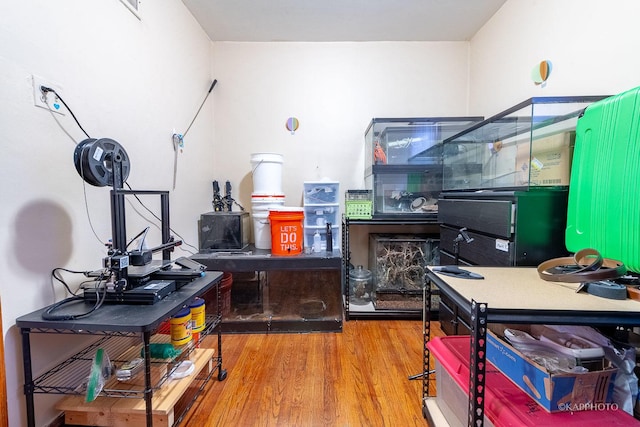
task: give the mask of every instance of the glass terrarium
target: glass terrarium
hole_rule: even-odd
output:
[[[373,216],[405,214],[437,214],[437,197],[442,189],[442,141],[481,121],[483,117],[441,117],[439,118],[373,118],[365,133],[365,187],[373,191]]]
[[[439,239],[424,235],[370,234],[369,253],[369,265],[373,277],[374,287],[374,304],[377,309],[412,309],[419,308],[422,303],[422,292],[425,282],[426,265],[439,265]]]
[[[585,108],[591,103],[606,97],[603,96],[577,96],[575,97],[543,97],[531,98],[444,140],[443,145],[443,191],[468,190],[472,191],[498,189],[528,189],[532,187],[568,187],[577,119]]]

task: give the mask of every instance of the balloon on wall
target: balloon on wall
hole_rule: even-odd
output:
[[[531,77],[534,83],[543,87],[545,86],[546,82],[550,75],[552,70],[552,62],[548,60],[544,60],[535,66],[534,66],[531,72]]]
[[[286,124],[286,128],[291,132],[292,136],[298,128],[299,126],[299,121],[296,117],[291,117],[287,119]]]

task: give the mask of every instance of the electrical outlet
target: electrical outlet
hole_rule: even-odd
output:
[[[64,115],[63,105],[60,99],[56,94],[62,95],[60,86],[47,80],[35,75],[32,75],[33,83],[34,106],[50,110],[59,114]],[[55,90],[56,93],[52,92],[46,92],[42,91],[41,87],[46,87]]]

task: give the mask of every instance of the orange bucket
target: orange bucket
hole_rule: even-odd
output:
[[[294,255],[302,253],[304,242],[304,232],[303,228],[304,212],[304,208],[289,208],[283,207],[269,210],[269,219],[271,226],[271,251],[273,255]]]

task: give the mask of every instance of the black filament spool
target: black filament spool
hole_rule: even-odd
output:
[[[113,185],[114,174],[113,171],[113,165],[116,161],[121,164],[122,176],[123,183],[128,178],[130,167],[129,157],[123,147],[117,141],[107,138],[98,139],[90,138],[82,141],[77,145],[74,151],[74,163],[77,171],[86,182],[92,185],[100,187],[109,185]]]

